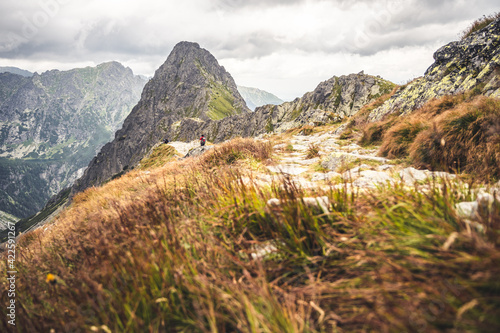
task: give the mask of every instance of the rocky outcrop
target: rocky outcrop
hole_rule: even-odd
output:
[[[136,166],[149,150],[162,138],[167,137],[172,141],[177,128],[183,118],[195,123],[212,122],[231,115],[250,113],[231,76],[206,49],[202,49],[197,43],[182,42],[176,45],[164,64],[156,71],[154,77],[145,85],[141,99],[124,122],[123,127],[116,133],[113,141],[105,145],[99,153],[90,163],[83,176],[75,184],[73,191],[78,192],[90,186],[102,184],[114,175]],[[199,131],[193,131],[188,136],[191,142],[199,135]]]
[[[487,96],[500,97],[500,20],[497,20],[483,29],[460,41],[452,42],[441,48],[434,54],[435,63],[426,71],[424,76],[413,81],[401,89],[389,100],[370,114],[370,119],[375,121],[382,119],[385,115],[396,112],[406,114],[420,107],[428,101],[442,96],[462,93],[472,90]]]
[[[204,134],[212,142],[220,142],[237,136],[250,137],[271,132],[282,132],[295,127],[312,124],[317,125],[339,120],[347,116],[351,116],[357,112],[365,105],[392,90],[396,85],[380,78],[360,73],[346,76],[334,77],[319,84],[313,92],[306,93],[302,98],[298,98],[291,102],[286,102],[280,105],[267,105],[257,108],[254,113],[225,118],[219,121],[200,121],[196,119],[184,119],[176,124],[172,136],[175,140],[186,141],[194,140],[197,135]]]
[[[216,146],[202,146],[191,149],[184,157],[184,158],[195,157],[203,155],[206,152],[214,148]]]
[[[110,140],[139,99],[145,80],[133,74],[131,70],[116,62],[109,62],[97,66],[65,71],[54,70],[26,77],[9,73],[0,73],[0,209],[16,216],[26,217],[37,212],[51,196],[70,185],[83,174],[83,170],[103,145]]]

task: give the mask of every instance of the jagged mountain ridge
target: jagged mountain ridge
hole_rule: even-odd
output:
[[[247,105],[250,109],[254,111],[257,107],[269,104],[278,105],[285,102],[273,94],[263,90],[256,88],[241,86],[237,86],[238,90],[244,99]]]
[[[53,70],[27,77],[9,73],[0,73],[0,175],[0,210],[19,217],[25,217],[38,211],[52,195],[58,192],[64,187],[69,186],[83,173],[83,169],[102,146],[110,140],[132,108],[138,101],[145,81],[117,62],[109,62],[97,66],[65,71]]]
[[[177,123],[186,118],[192,119],[196,122],[214,121],[228,116],[251,112],[247,107],[237,88],[233,78],[217,61],[207,50],[201,48],[197,43],[181,42],[175,46],[165,63],[156,71],[154,76],[146,85],[142,93],[141,99],[124,122],[123,127],[116,133],[113,141],[105,145],[99,154],[92,160],[84,174],[74,186],[74,191],[78,192],[90,186],[98,185],[115,175],[136,165],[149,150],[160,140],[165,137],[170,137]]]
[[[187,141],[193,140],[198,133],[203,133],[210,141],[219,142],[238,136],[247,137],[256,136],[272,131],[281,132],[291,128],[312,123],[325,123],[340,119],[354,114],[367,104],[392,90],[396,85],[381,78],[360,73],[346,76],[334,77],[319,84],[317,88],[312,92],[307,93],[302,97],[290,102],[286,102],[280,105],[267,105],[257,108],[254,113],[225,118],[219,121],[209,121],[201,122],[190,119],[182,120],[171,135],[174,140]]]
[[[428,101],[446,95],[453,95],[462,93],[472,90],[476,90],[478,94],[495,97],[500,97],[500,18],[486,27],[474,33],[470,36],[460,41],[451,42],[437,50],[434,55],[435,62],[428,68],[423,77],[416,79],[401,89],[385,103],[370,114],[370,120],[381,120],[385,115],[396,112],[406,114],[420,107]]]

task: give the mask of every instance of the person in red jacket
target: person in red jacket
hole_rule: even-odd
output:
[[[201,135],[200,142],[201,146],[204,146],[206,142],[206,140],[204,136],[205,135]]]

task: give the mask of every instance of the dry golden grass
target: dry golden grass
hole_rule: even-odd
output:
[[[500,272],[500,203],[495,202],[490,211],[481,212],[480,221],[488,231],[483,233],[469,227],[455,214],[454,203],[470,200],[471,188],[457,183],[431,184],[425,193],[398,185],[379,189],[359,195],[341,188],[319,193],[328,197],[330,213],[305,204],[303,199],[306,194],[289,179],[263,188],[246,182],[241,175],[248,159],[264,163],[271,157],[270,145],[247,139],[238,139],[218,146],[201,157],[171,162],[161,167],[132,171],[100,188],[92,188],[76,196],[73,202],[47,231],[39,230],[23,236],[18,245],[18,332],[86,332],[105,327],[114,332],[279,332],[441,331],[444,327],[452,331],[494,331],[500,327],[497,277]],[[255,260],[257,249],[271,245],[275,248]],[[47,273],[58,276],[65,283],[46,283]],[[270,198],[278,198],[281,204],[277,206],[266,204]],[[443,249],[453,232],[454,242]],[[6,281],[0,281],[2,290],[7,288]]]
[[[463,172],[469,173],[483,180],[498,180],[500,176],[499,164],[500,118],[499,114],[500,104],[499,100],[482,96],[475,96],[475,91],[470,93],[453,96],[445,96],[439,99],[430,101],[410,115],[403,117],[392,115],[381,121],[365,125],[359,144],[366,146],[380,144],[379,154],[391,158],[410,158],[411,163],[418,167],[436,170]]]
[[[462,32],[460,36],[462,40],[465,39],[474,33],[484,28],[494,21],[500,18],[500,12],[496,13],[494,13],[490,15],[484,15],[483,17],[472,22],[468,28]]]
[[[420,119],[420,117],[412,117],[402,121],[398,122],[387,131],[382,139],[382,144],[380,148],[380,154],[389,158],[401,158],[408,155],[408,148],[413,142],[418,133],[427,128],[427,122]]]
[[[429,128],[418,134],[410,148],[410,157],[415,164],[421,167],[460,171],[472,174],[484,180],[500,179],[500,100],[483,97],[477,97],[473,101],[462,104],[438,116]]]

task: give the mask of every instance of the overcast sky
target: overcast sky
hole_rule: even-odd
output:
[[[238,84],[267,90],[286,100],[290,100],[312,90],[321,82],[333,76],[354,73],[364,70],[366,74],[379,75],[396,83],[403,83],[422,74],[433,62],[432,54],[440,47],[459,38],[459,34],[475,19],[500,11],[498,0],[418,0],[376,0],[372,1],[326,0],[137,0],[0,0],[0,66],[14,66],[40,73],[52,69],[66,70],[77,67],[93,66],[113,59],[131,68],[135,73],[150,76],[166,59],[175,44],[181,41],[197,42],[212,53],[232,75]]]

